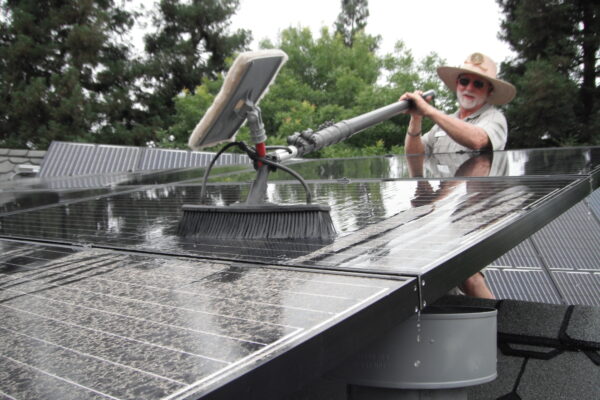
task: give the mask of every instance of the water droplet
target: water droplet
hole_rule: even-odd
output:
[[[417,314],[416,329],[416,337],[417,343],[420,343],[421,322],[421,315],[420,310]]]
[[[436,343],[435,342],[435,340],[434,339],[430,339],[429,343],[432,344]]]
[[[419,367],[421,363],[420,360],[416,360],[414,364],[414,367],[417,368]]]

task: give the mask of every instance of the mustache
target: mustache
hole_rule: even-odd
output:
[[[462,95],[468,95],[472,97],[476,97],[475,98],[479,97],[478,94],[472,92],[470,91],[466,90],[462,92]]]

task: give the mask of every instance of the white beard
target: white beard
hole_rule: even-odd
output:
[[[468,91],[461,92],[457,91],[457,95],[458,101],[461,107],[466,110],[470,110],[475,108],[483,104],[486,100],[486,96],[478,95]],[[468,98],[464,96],[467,95],[474,97],[472,98]]]

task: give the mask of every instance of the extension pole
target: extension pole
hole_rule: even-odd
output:
[[[358,133],[372,126],[396,116],[409,109],[412,105],[411,101],[406,100],[397,102],[347,120],[342,121],[330,126],[315,132],[309,131],[294,134],[288,137],[288,143],[297,149],[297,153],[293,156],[301,156],[345,140]],[[422,98],[435,97],[435,91],[431,90],[422,94]],[[282,152],[276,152],[281,159],[289,158]]]

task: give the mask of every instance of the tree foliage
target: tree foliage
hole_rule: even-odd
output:
[[[128,47],[120,42],[119,37],[133,25],[133,16],[110,0],[74,0],[54,1],[50,0],[26,1],[9,0],[1,3],[3,17],[0,22],[0,142],[3,146],[22,147],[26,145],[44,147],[52,140],[95,141],[111,142],[117,137],[114,133],[130,129],[135,118],[135,109],[128,91],[134,76]]]
[[[144,79],[148,94],[144,100],[150,115],[154,121],[150,124],[165,129],[177,121],[173,119],[175,111],[174,98],[184,90],[192,91],[206,78],[215,79],[218,73],[224,69],[226,59],[234,53],[246,48],[251,38],[249,31],[239,30],[232,33],[228,31],[230,17],[234,14],[239,4],[239,0],[161,0],[153,19],[154,32],[145,36],[145,49],[148,57],[145,63]]]
[[[509,43],[517,54],[517,58],[502,64],[503,77],[515,84],[518,90],[517,98],[507,108],[507,116],[510,126],[509,145],[513,147],[524,147],[567,144],[584,144],[599,143],[598,131],[600,127],[600,91],[597,86],[598,66],[598,56],[600,45],[600,5],[596,2],[581,0],[497,0],[504,14],[500,37]]]
[[[184,90],[193,90],[206,78],[214,79],[225,67],[225,59],[235,52],[244,49],[250,38],[247,31],[240,30],[230,34],[227,28],[229,19],[238,7],[238,0],[163,0],[158,3],[153,22],[156,29],[145,37],[146,57],[135,58],[131,43],[125,40],[139,14],[127,11],[125,1],[105,0],[2,0],[0,4],[2,14],[0,24],[0,145],[6,147],[23,147],[27,145],[44,148],[53,140],[81,141],[141,145],[161,134],[172,125],[176,124],[174,98]]]
[[[364,30],[367,24],[367,19],[369,15],[368,4],[368,0],[341,0],[341,11],[337,18],[335,25],[336,32],[342,36],[346,46],[352,47],[355,35],[360,31]]]
[[[246,30],[229,31],[229,20],[239,5],[239,0],[162,0],[156,3],[153,15],[153,29],[145,38],[145,53],[137,57],[130,42],[126,40],[139,13],[128,11],[125,0],[0,0],[0,147],[46,147],[53,140],[79,141],[134,145],[143,145],[152,140],[160,146],[186,148],[187,137],[214,99],[223,81],[223,74],[237,53],[246,49],[251,34]],[[263,42],[263,48],[282,48],[290,58],[261,104],[270,144],[283,144],[292,133],[353,117],[394,102],[404,91],[435,88],[438,92],[438,105],[446,109],[452,106],[453,98],[442,86],[434,71],[442,61],[434,54],[418,62],[400,41],[392,54],[380,55],[376,52],[380,37],[365,35],[364,28],[368,14],[367,1],[344,1],[338,24],[339,34],[324,28],[318,36],[302,27],[285,29],[275,43]],[[333,149],[323,150],[324,155],[382,153],[397,149],[403,144],[408,116],[399,116],[357,135]],[[245,139],[248,133],[245,127],[239,137]]]

